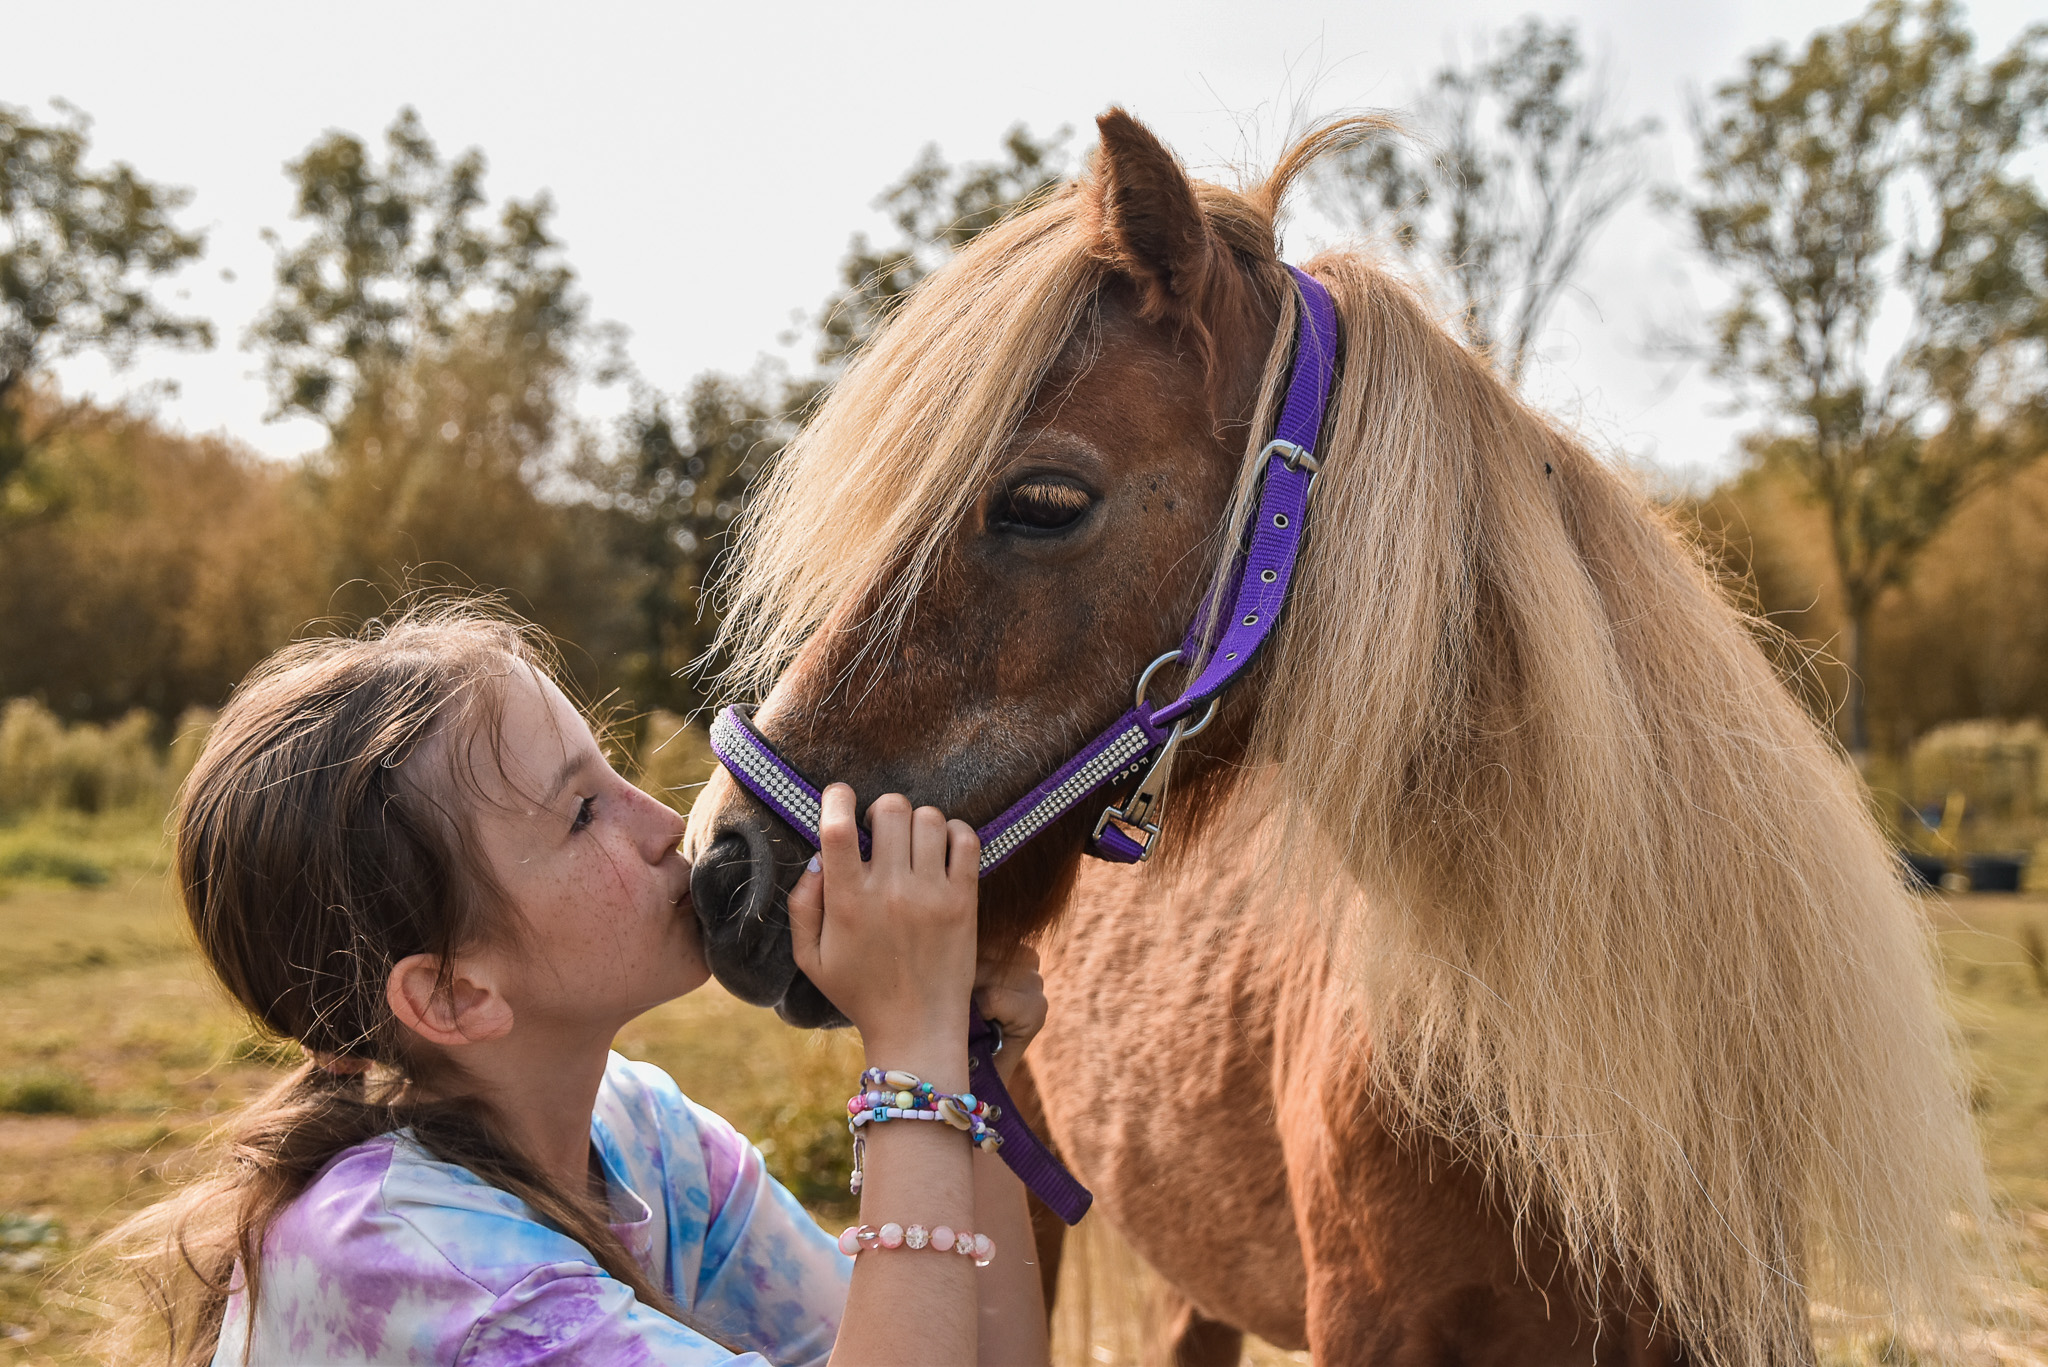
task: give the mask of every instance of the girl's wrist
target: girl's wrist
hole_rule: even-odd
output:
[[[945,1091],[965,1089],[967,1073],[966,1029],[964,1020],[956,1030],[928,1027],[918,1030],[863,1033],[864,1057],[869,1067],[913,1073]]]

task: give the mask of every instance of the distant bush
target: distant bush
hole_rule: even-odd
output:
[[[55,792],[59,753],[63,744],[63,725],[49,710],[33,699],[14,699],[0,709],[0,811],[22,811],[45,805]]]
[[[1919,804],[1939,803],[1952,791],[1964,794],[1973,813],[1989,818],[2024,821],[2048,808],[2048,728],[2032,719],[2013,723],[1990,720],[1957,721],[1928,731],[1911,749],[1910,761],[1912,797]]]
[[[0,1212],[0,1272],[33,1273],[46,1266],[62,1236],[62,1228],[50,1217]]]
[[[54,1219],[44,1216],[8,1212],[0,1214],[0,1248],[24,1248],[58,1243],[61,1237],[61,1228]]]
[[[759,1149],[770,1172],[810,1208],[823,1214],[853,1216],[858,1206],[847,1195],[852,1163],[843,1107],[828,1100],[843,1081],[844,1056],[828,1047],[805,1047],[793,1056],[785,1092],[755,1097],[737,1108],[732,1119]]]
[[[78,723],[67,727],[37,699],[17,698],[0,707],[0,813],[15,814],[48,809],[64,809],[88,814],[164,803],[170,789],[170,768],[154,739],[151,715],[138,709],[109,724]]]
[[[0,1112],[33,1115],[58,1114],[87,1114],[95,1107],[92,1086],[81,1076],[68,1070],[44,1068],[36,1068],[0,1073]]]
[[[68,850],[41,845],[29,845],[0,854],[0,878],[40,879],[67,882],[77,886],[97,886],[108,882],[110,872],[103,864]]]
[[[2037,716],[2048,690],[2048,481],[2048,453],[2006,481],[1977,491],[1925,548],[1910,579],[1881,598],[1866,662],[1874,750],[1897,759],[1912,741],[1961,718]],[[1776,470],[1753,467],[1677,510],[1704,534],[1706,544],[1730,575],[1730,589],[1792,639],[1768,642],[1802,698],[1825,724],[1838,717],[1846,686],[1844,612],[1822,511]]]

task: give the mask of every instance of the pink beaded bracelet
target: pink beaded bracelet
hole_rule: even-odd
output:
[[[989,1236],[964,1230],[956,1232],[943,1224],[928,1229],[920,1224],[901,1225],[890,1221],[876,1228],[863,1224],[846,1228],[837,1239],[840,1251],[849,1256],[878,1248],[893,1249],[904,1247],[915,1250],[928,1247],[941,1252],[949,1251],[972,1258],[977,1267],[986,1267],[993,1261],[995,1246]]]

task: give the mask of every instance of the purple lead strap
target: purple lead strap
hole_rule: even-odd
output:
[[[1142,698],[1057,770],[977,832],[981,842],[979,875],[985,877],[1036,836],[1105,785],[1134,777],[1157,755],[1157,769],[1136,787],[1142,794],[1169,766],[1188,717],[1235,682],[1270,637],[1285,603],[1304,536],[1308,501],[1319,465],[1314,455],[1334,374],[1338,337],[1335,305],[1324,285],[1290,265],[1300,295],[1290,379],[1272,440],[1264,447],[1261,489],[1220,633],[1196,678],[1175,701],[1155,710]],[[711,747],[734,778],[815,848],[819,846],[820,790],[776,752],[740,707],[720,709],[710,728]],[[1003,1109],[998,1152],[1036,1196],[1070,1225],[1078,1220],[1093,1199],[1016,1114],[992,1064],[994,1034],[976,1012],[970,1038],[970,1063],[978,1072],[976,1089]],[[1089,852],[1113,862],[1134,863],[1146,858],[1156,841],[1156,824],[1144,844],[1110,820],[1126,818],[1113,807],[1098,821]],[[1211,600],[1206,597],[1182,645],[1184,659],[1206,631]],[[864,855],[869,843],[865,830],[859,835]]]
[[[1001,1141],[997,1152],[1027,1188],[1068,1225],[1076,1225],[1092,1204],[1092,1193],[1071,1174],[1018,1113],[1013,1100],[993,1063],[1002,1043],[999,1033],[971,1006],[969,1044],[969,1085],[977,1096],[998,1106],[1000,1113],[993,1126]]]

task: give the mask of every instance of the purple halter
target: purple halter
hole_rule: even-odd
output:
[[[1208,628],[1214,596],[1203,602],[1180,647],[1151,662],[1138,681],[1134,706],[1010,808],[980,828],[980,875],[985,877],[1029,841],[1106,785],[1144,773],[1124,801],[1104,808],[1092,832],[1087,852],[1115,863],[1141,863],[1158,847],[1164,801],[1178,746],[1208,726],[1223,692],[1241,676],[1270,637],[1284,606],[1305,530],[1306,510],[1319,464],[1314,454],[1335,366],[1338,328],[1334,304],[1324,285],[1290,265],[1301,298],[1289,384],[1272,439],[1260,454],[1265,468],[1256,512],[1227,597],[1229,612],[1195,679],[1170,703],[1154,709],[1145,696],[1152,677],[1165,664],[1195,655]],[[727,705],[717,714],[710,731],[711,747],[734,778],[814,847],[819,844],[820,789],[779,755],[753,726],[747,709]],[[976,1092],[1000,1106],[1001,1155],[1035,1194],[1071,1225],[1093,1200],[1023,1124],[992,1067],[973,1079]],[[969,1052],[977,1073],[992,1057],[985,1044],[998,1040],[976,1014]]]

